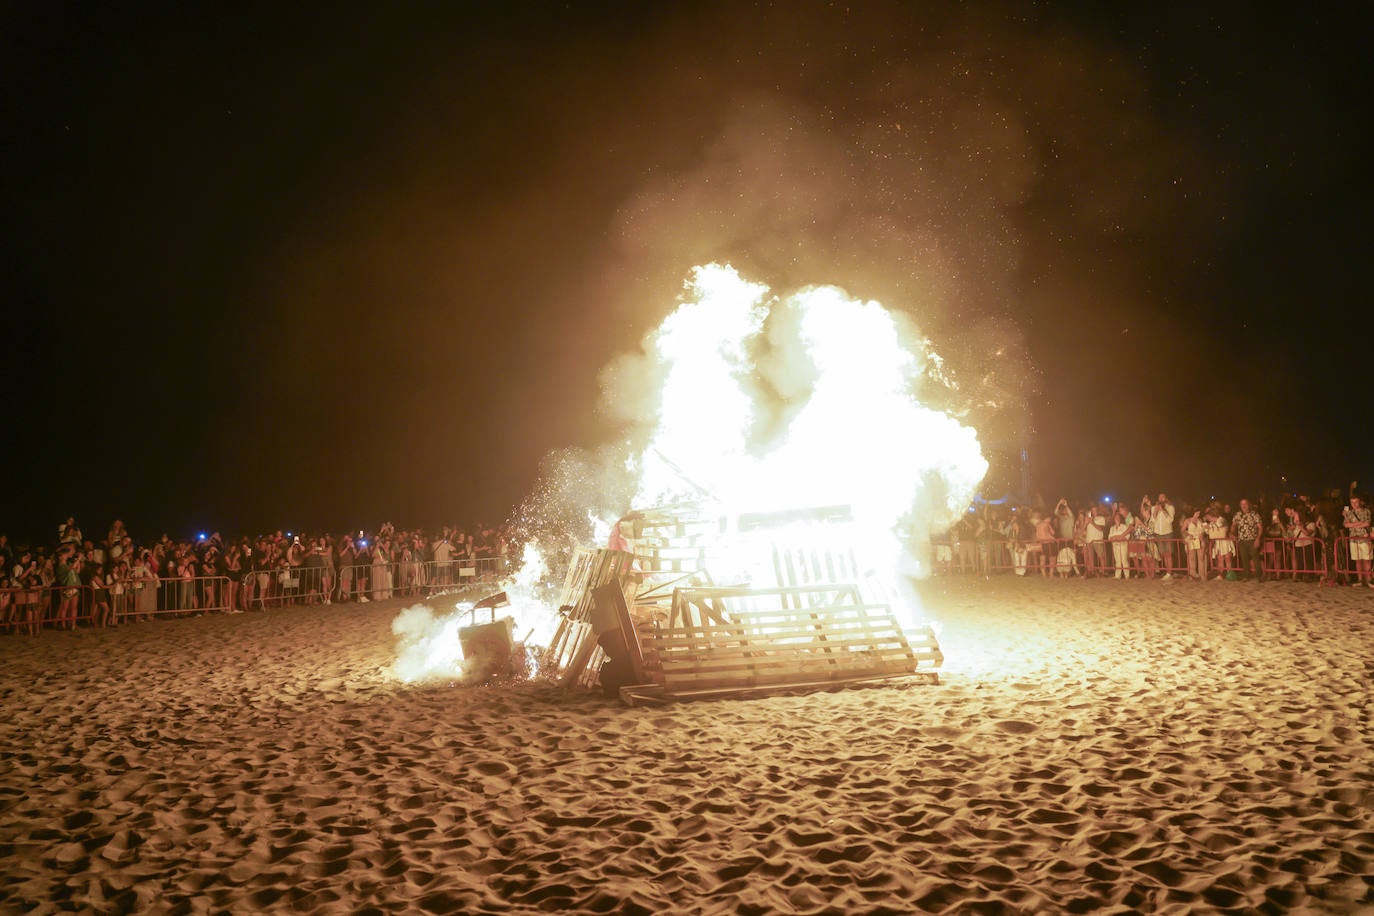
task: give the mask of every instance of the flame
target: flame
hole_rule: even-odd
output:
[[[648,506],[684,499],[707,499],[727,517],[808,507],[847,506],[852,520],[841,529],[823,524],[789,529],[784,535],[790,542],[843,539],[853,545],[874,582],[887,582],[873,600],[897,601],[915,623],[915,596],[905,580],[928,570],[911,548],[952,524],[967,507],[987,470],[975,430],[919,402],[919,389],[931,361],[941,368],[930,342],[877,302],[855,301],[835,287],[811,287],[784,297],[770,296],[767,286],[747,281],[729,266],[714,264],[696,268],[687,282],[688,296],[645,346],[665,380],[649,444],[638,460],[642,473],[636,504]]]
[[[397,638],[397,657],[392,667],[393,676],[406,683],[446,679],[462,679],[467,675],[458,630],[474,622],[471,601],[458,601],[447,613],[437,614],[430,606],[420,604],[404,609],[392,622],[392,632]],[[519,568],[508,578],[489,588],[490,592],[505,591],[510,605],[497,611],[499,615],[509,614],[521,629],[530,643],[544,644],[552,637],[557,625],[556,610],[538,596],[545,587],[549,569],[536,539],[525,544]]]
[[[790,548],[843,547],[858,565],[849,571],[868,600],[891,604],[907,626],[924,622],[911,580],[930,571],[918,554],[932,532],[944,530],[967,508],[988,467],[973,429],[918,400],[924,378],[942,379],[944,366],[929,340],[916,333],[909,320],[873,301],[856,301],[834,286],[812,287],[781,297],[725,265],[708,264],[690,272],[683,302],[644,343],[648,371],[631,377],[663,379],[642,450],[627,449],[623,466],[638,477],[636,507],[650,507],[688,500],[708,506],[728,523],[708,562],[715,581],[767,584],[774,575],[773,550],[781,543]],[[406,681],[461,672],[458,613],[438,618],[411,607],[392,625],[401,641],[395,673]],[[548,644],[559,619],[547,597],[553,584],[537,541],[529,542],[517,573],[504,584],[518,629],[532,646]],[[743,517],[824,508],[824,521],[780,523],[752,532],[738,524]],[[611,527],[588,507],[588,533],[603,547]],[[643,392],[621,392],[630,402]]]
[[[392,622],[392,632],[398,638],[397,657],[392,667],[392,675],[407,683],[431,679],[461,678],[463,674],[463,658],[458,632],[463,623],[461,619],[464,615],[456,609],[451,613],[437,618],[430,607],[420,604],[402,610]]]

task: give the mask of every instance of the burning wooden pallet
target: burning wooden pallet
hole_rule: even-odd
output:
[[[773,586],[715,586],[708,569],[726,526],[719,520],[681,507],[634,514],[633,524],[623,534],[634,553],[609,550],[578,552],[566,578],[559,631],[544,659],[565,686],[620,688],[620,697],[630,704],[712,696],[740,696],[838,686],[869,680],[925,675],[943,661],[935,635],[928,627],[905,631],[887,603],[864,600],[874,589],[851,549],[771,544]]]
[[[927,629],[913,636],[904,631],[887,605],[864,604],[855,585],[841,584],[764,589],[738,588],[677,589],[668,626],[659,628],[645,647],[645,666],[659,673],[655,683],[621,688],[621,698],[632,705],[670,700],[760,695],[765,693],[838,686],[864,681],[917,675],[922,663],[935,668],[943,661],[933,633]]]
[[[574,553],[563,587],[558,626],[549,647],[540,659],[540,670],[557,672],[560,684],[565,687],[579,686],[592,687],[599,683],[598,674],[605,653],[597,643],[597,636],[606,626],[596,615],[596,589],[611,583],[621,586],[627,581],[634,558],[630,553],[614,550],[579,549]]]

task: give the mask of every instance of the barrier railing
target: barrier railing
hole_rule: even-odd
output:
[[[1364,584],[1374,587],[1374,538],[1343,536],[1335,538],[1331,552],[1330,578],[1338,584],[1347,585]]]
[[[1266,580],[1289,579],[1304,581],[1317,581],[1328,577],[1327,549],[1320,539],[1315,537],[1298,538],[1266,538],[1260,546],[1261,568],[1261,577]]]
[[[228,578],[223,576],[158,578],[156,589],[156,604],[152,605],[145,596],[142,607],[135,607],[135,616],[169,615],[228,611]]]
[[[392,597],[395,591],[399,567],[399,563],[352,564],[339,568],[339,585],[336,593],[339,601],[386,600]]]
[[[1173,578],[1224,579],[1247,575],[1241,564],[1242,547],[1234,537],[1198,538],[1124,538],[1079,544],[1056,540],[1047,542],[998,540],[977,541],[977,566],[953,561],[951,554],[946,565],[937,561],[936,572],[944,575],[1005,573],[1067,577],[1153,578],[1168,575]],[[1255,552],[1260,578],[1314,581],[1336,574],[1353,580],[1358,574],[1357,563],[1349,559],[1348,538],[1338,538],[1339,550],[1328,550],[1319,537],[1266,539]],[[1374,539],[1355,539],[1357,543],[1374,544]],[[1341,562],[1333,566],[1333,553]],[[1367,578],[1374,583],[1374,571]]]
[[[335,592],[335,570],[326,566],[291,566],[287,565],[268,570],[266,589],[257,590],[262,581],[262,570],[247,574],[253,579],[254,597],[259,608],[284,606],[291,604],[320,604],[329,599]],[[248,587],[247,576],[244,577],[244,588]]]
[[[116,580],[98,585],[65,586],[54,585],[0,589],[0,631],[11,633],[35,633],[45,628],[108,627],[155,617],[225,612],[231,609],[227,601],[229,579],[222,577],[194,577],[187,579]]]
[[[0,605],[3,609],[3,619],[6,633],[37,633],[46,625],[59,602],[58,596],[62,590],[54,586],[33,586],[31,587],[7,588],[0,591]]]
[[[430,560],[422,564],[424,585],[427,593],[478,585],[483,583],[494,584],[507,574],[507,557],[455,558],[449,561]]]

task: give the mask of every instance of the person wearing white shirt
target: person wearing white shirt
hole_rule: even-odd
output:
[[[1172,579],[1171,570],[1175,564],[1172,539],[1174,534],[1175,508],[1165,493],[1160,493],[1157,500],[1151,510],[1150,523],[1152,533],[1156,539],[1163,579]]]

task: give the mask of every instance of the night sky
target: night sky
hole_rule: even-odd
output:
[[[1046,499],[1168,491],[1178,500],[1279,491],[1374,483],[1374,435],[1369,408],[1371,251],[1371,6],[1319,4],[1281,15],[1243,4],[658,4],[363,5],[6,3],[0,24],[4,93],[5,448],[0,532],[49,540],[68,514],[95,533],[119,516],[143,539],[169,533],[501,521],[532,488],[550,450],[593,446],[614,432],[598,406],[601,369],[640,340],[671,309],[691,266],[717,258],[778,289],[827,282],[910,313],[962,382],[945,400],[968,415],[998,455],[1029,446],[1036,486]]]

